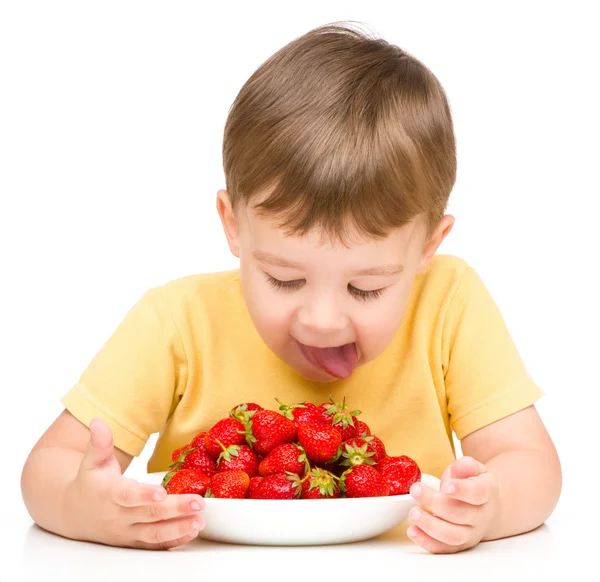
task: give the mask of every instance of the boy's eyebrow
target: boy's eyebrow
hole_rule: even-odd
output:
[[[397,274],[401,273],[404,269],[403,265],[389,264],[391,265],[385,265],[363,269],[356,273],[356,276],[388,276]]]
[[[302,268],[301,264],[286,259],[265,251],[253,250],[253,256],[258,260],[272,265],[290,268]],[[389,264],[391,265],[386,265],[366,268],[355,273],[355,276],[388,276],[401,273],[404,269],[403,265]]]

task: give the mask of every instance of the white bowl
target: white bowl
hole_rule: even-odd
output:
[[[366,540],[377,536],[406,521],[410,508],[418,504],[409,494],[381,497],[327,499],[307,500],[266,500],[205,498],[206,506],[202,512],[206,525],[198,534],[200,538],[220,542],[251,545],[316,545],[345,543]],[[421,481],[432,487],[439,488],[439,478],[423,473]],[[160,484],[165,473],[166,472],[148,474],[146,481],[155,484]]]

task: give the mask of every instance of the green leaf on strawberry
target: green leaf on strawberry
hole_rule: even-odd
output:
[[[368,450],[368,443],[366,442],[361,446],[353,446],[348,443],[344,443],[345,452],[341,453],[344,458],[340,464],[343,466],[353,466],[363,464],[375,465],[377,460],[371,459],[376,453]]]

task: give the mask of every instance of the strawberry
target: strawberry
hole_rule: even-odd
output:
[[[342,440],[339,431],[330,425],[314,422],[308,422],[298,426],[298,439],[301,445],[304,449],[309,460],[315,463],[323,463],[336,461],[341,453],[341,444]]]
[[[342,440],[348,440],[354,438],[358,436],[358,432],[356,426],[349,424],[344,428],[342,425],[342,421],[341,421],[333,425],[340,433]]]
[[[278,446],[262,460],[258,468],[258,473],[264,477],[272,474],[289,472],[297,474],[302,477],[309,468],[309,464],[305,453],[301,446],[290,443],[286,443]]]
[[[245,427],[239,420],[232,418],[224,418],[216,423],[207,433],[205,438],[206,450],[215,460],[221,454],[222,450],[221,443],[225,447],[232,445],[240,445],[245,444]]]
[[[378,462],[387,456],[385,445],[381,439],[374,435],[369,435],[371,436],[363,437],[368,444],[368,450],[375,452],[375,456],[372,458]]]
[[[248,445],[231,445],[228,447],[223,447],[223,450],[216,462],[218,471],[220,472],[228,470],[242,470],[246,472],[250,478],[258,474],[258,463],[256,455]]]
[[[300,497],[302,490],[301,482],[297,474],[289,473],[279,473],[264,477],[262,481],[258,486],[255,492],[255,499],[297,499]]]
[[[204,497],[228,498],[245,498],[250,482],[248,474],[241,470],[229,470],[215,474],[211,479],[209,489]]]
[[[357,427],[355,417],[362,413],[360,410],[351,411],[345,401],[345,396],[342,404],[336,403],[330,395],[330,403],[323,403],[318,407],[319,409],[322,421],[335,427],[340,433],[344,441],[357,436]]]
[[[255,499],[256,497],[256,492],[258,487],[262,481],[263,477],[259,475],[258,475],[251,478],[248,490],[247,497],[250,499]]]
[[[191,469],[200,471],[210,477],[212,477],[217,471],[217,466],[214,459],[205,451],[198,449],[189,449],[182,452],[178,459],[170,466],[172,470]]]
[[[352,467],[343,473],[341,480],[341,486],[347,497],[370,497],[385,496],[389,495],[390,488],[382,475],[372,466],[365,464],[361,464]]]
[[[307,479],[302,481],[302,490],[301,499],[308,499],[338,498],[340,495],[340,490],[337,482],[339,479],[329,471],[318,468],[313,468],[310,472]]]
[[[166,474],[162,481],[162,485],[169,494],[192,494],[205,495],[211,480],[210,477],[199,471],[191,469],[183,469],[176,472],[170,472]]]
[[[404,456],[387,456],[379,461],[375,467],[378,471],[382,472],[386,469],[393,465],[399,464],[404,466],[408,466],[414,464],[416,467],[416,462],[408,456],[402,455]]]
[[[355,424],[357,425],[357,437],[371,436],[372,434],[371,430],[367,424],[359,420],[355,420]]]
[[[277,412],[269,410],[263,410],[255,413],[247,424],[246,439],[251,448],[258,454],[265,456],[276,448],[279,444],[292,443],[296,438],[296,427],[294,422]]]
[[[175,463],[179,458],[183,452],[190,449],[196,447],[192,447],[192,445],[188,444],[184,446],[176,449],[172,452],[171,459],[172,463]]]
[[[400,495],[408,493],[412,484],[421,480],[421,471],[416,461],[407,456],[388,457],[384,458],[378,463],[377,467],[386,481],[390,488],[390,495]]]
[[[194,437],[190,445],[190,448],[197,448],[201,450],[206,450],[205,440],[206,432],[201,432]]]
[[[362,438],[356,438],[350,439],[344,442],[342,455],[343,459],[340,464],[346,467],[365,463],[371,465],[375,465],[386,456],[386,452],[384,444],[377,436],[369,436]]]
[[[276,400],[280,405],[279,409],[282,411],[282,414],[294,422],[297,426],[308,421],[321,422],[321,417],[320,410],[315,404],[308,402],[298,403],[300,404],[285,405],[277,399]]]
[[[238,420],[246,425],[255,412],[263,410],[263,407],[257,404],[253,403],[243,403],[233,407],[229,413],[230,417]]]

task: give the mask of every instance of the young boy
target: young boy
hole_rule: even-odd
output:
[[[133,457],[139,455],[151,434],[161,433],[148,465],[149,472],[168,470],[172,450],[184,445],[242,401],[277,409],[276,397],[287,403],[348,399],[387,446],[388,454],[411,456],[423,471],[441,478],[440,491],[417,483],[410,490],[422,508],[411,510],[408,536],[432,553],[458,552],[481,542],[532,530],[544,522],[556,505],[561,489],[561,468],[554,445],[533,405],[542,393],[528,375],[498,309],[474,268],[458,257],[434,254],[455,223],[444,211],[456,176],[455,142],[449,105],[439,81],[422,63],[395,46],[338,24],[318,28],[288,44],[264,63],[243,86],[226,121],[223,152],[226,189],[217,193],[217,206],[231,252],[240,259],[240,270],[186,276],[147,291],[130,311],[62,401],[65,409],[31,451],[22,472],[23,499],[33,520],[46,529],[70,538],[128,547],[167,549],[192,540],[203,525],[201,496],[167,495],[162,488],[123,477]],[[452,431],[460,441],[463,457],[456,459]]]

